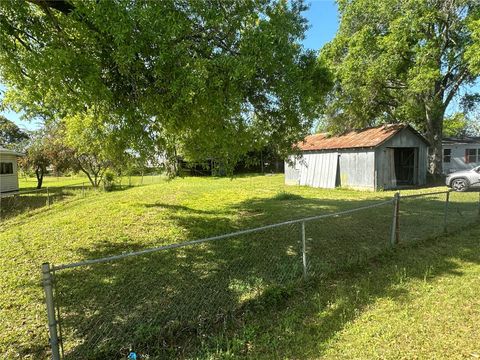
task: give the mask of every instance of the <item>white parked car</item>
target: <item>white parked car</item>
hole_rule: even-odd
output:
[[[477,167],[469,170],[463,170],[454,172],[447,175],[446,180],[446,185],[456,191],[464,192],[470,188],[480,188],[480,166]]]

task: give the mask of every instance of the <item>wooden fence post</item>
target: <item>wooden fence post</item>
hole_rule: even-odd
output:
[[[390,242],[392,246],[394,246],[399,243],[400,235],[399,215],[400,203],[400,193],[398,192],[394,195],[393,208],[393,213],[392,222],[391,237]]]

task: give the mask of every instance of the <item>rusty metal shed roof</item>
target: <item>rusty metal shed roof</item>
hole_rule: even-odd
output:
[[[428,145],[427,140],[408,124],[388,124],[375,127],[350,131],[337,136],[330,136],[324,133],[307,136],[304,141],[297,144],[298,148],[303,151],[324,150],[340,149],[359,148],[373,148],[380,145],[401,131],[408,128],[416,135],[418,136]]]

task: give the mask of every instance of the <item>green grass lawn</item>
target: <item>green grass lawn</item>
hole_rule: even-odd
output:
[[[61,309],[66,353],[72,358],[122,358],[129,345],[152,357],[217,358],[251,357],[256,358],[461,358],[478,352],[478,294],[480,273],[478,243],[480,229],[460,230],[477,219],[477,193],[452,194],[447,230],[458,235],[436,238],[443,230],[444,194],[403,201],[401,207],[401,246],[392,252],[388,247],[392,209],[391,204],[357,214],[306,223],[309,281],[302,282],[300,227],[292,225],[247,236],[110,263],[57,272],[57,296]],[[58,264],[102,257],[320,214],[355,208],[392,198],[393,192],[372,193],[349,190],[324,190],[283,185],[283,176],[246,176],[233,179],[217,178],[185,178],[111,192],[76,196],[73,201],[56,201],[49,207],[21,213],[5,218],[0,225],[1,280],[0,313],[3,327],[0,342],[0,358],[45,358],[48,351],[45,313],[40,278],[40,264],[45,261]],[[428,192],[424,189],[404,193]]]
[[[37,183],[36,178],[27,178],[23,177],[19,179],[20,195],[6,196],[0,198],[0,221],[13,216],[17,216],[21,215],[30,217],[37,212],[45,211],[43,210],[53,203],[71,201],[99,192],[93,188],[87,177],[78,175],[75,175],[67,177],[61,177],[45,176],[43,180],[43,184],[41,189],[36,189]],[[148,175],[144,176],[136,176],[116,178],[115,185],[117,189],[121,189],[131,186],[143,186],[160,183],[165,181],[165,177],[161,175]],[[102,190],[102,184],[99,189]]]
[[[80,187],[83,183],[86,186],[91,186],[88,178],[82,174],[74,174],[74,175],[67,177],[44,176],[42,187],[46,188],[47,187],[52,189],[60,187],[71,186],[75,185]],[[126,176],[116,179],[116,182],[120,185],[138,185],[143,184],[145,185],[160,182],[164,178],[157,175],[145,175],[142,180],[142,176]],[[37,179],[34,177],[19,177],[19,185],[20,191],[25,191],[35,189],[37,185]]]
[[[72,175],[74,176],[65,177],[45,176],[43,180],[43,187],[55,188],[58,187],[76,185],[80,185],[83,183],[88,184],[88,178],[78,175]],[[37,183],[37,179],[34,177],[19,177],[19,187],[20,191],[24,191],[34,189],[36,189]]]

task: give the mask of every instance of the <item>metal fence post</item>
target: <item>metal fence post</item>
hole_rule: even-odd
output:
[[[391,233],[390,244],[393,246],[399,242],[400,233],[399,220],[400,195],[399,191],[394,195],[392,224]]]
[[[445,204],[444,215],[444,231],[446,234],[447,230],[447,223],[448,211],[450,195],[450,191],[447,191],[446,194]]]
[[[302,247],[302,254],[303,272],[303,276],[305,280],[307,277],[307,267],[306,248],[306,244],[305,227],[305,223],[306,222],[302,221],[301,226]]]
[[[45,297],[47,312],[49,332],[50,342],[52,353],[52,360],[60,360],[60,356],[59,343],[57,332],[57,322],[55,314],[54,300],[53,293],[53,281],[49,262],[42,264],[42,272],[43,286],[45,293]]]
[[[480,192],[479,192],[478,207],[478,214],[480,217]]]
[[[49,189],[48,187],[46,188],[47,192],[47,206],[50,206],[50,198],[49,193]]]

